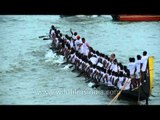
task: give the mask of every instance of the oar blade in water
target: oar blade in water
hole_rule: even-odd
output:
[[[43,40],[52,40],[49,38],[43,38]]]
[[[39,38],[48,37],[46,36],[39,36]]]

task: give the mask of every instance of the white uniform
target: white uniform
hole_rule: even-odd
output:
[[[86,42],[84,44],[83,42],[80,48],[80,53],[84,54],[84,55],[88,56],[89,50],[89,49]]]
[[[140,68],[142,61],[141,60],[137,60],[135,65],[136,67],[136,79],[139,79],[140,77]]]
[[[119,77],[119,82],[118,80],[117,87],[120,89],[122,89],[123,85],[122,84],[124,80],[124,77]]]
[[[114,79],[113,84],[115,84],[115,83],[118,78],[117,76],[114,76],[114,77],[113,81]]]
[[[71,56],[72,58],[71,64],[72,62],[74,65],[76,57],[75,53]]]
[[[97,66],[102,67],[103,67],[103,64],[99,63],[98,62]]]
[[[118,68],[117,64],[112,63],[112,66],[111,64],[110,70],[115,71],[113,72],[118,72]]]
[[[71,48],[75,47],[74,46],[74,41],[72,40],[71,39],[70,43],[69,43]]]
[[[132,78],[135,70],[136,65],[135,67],[135,62],[132,62],[128,63],[128,69],[130,70],[130,74]]]
[[[103,68],[106,69],[107,69],[107,66],[108,62],[105,58],[103,61]],[[104,60],[106,63],[107,64],[104,64]]]
[[[131,79],[132,78],[126,78],[125,80],[126,84],[124,90],[129,90],[130,89]],[[127,81],[127,82],[126,83],[126,81]]]
[[[100,72],[102,73],[102,79],[101,77],[100,82],[104,83],[104,81],[103,80],[106,74],[104,72]]]
[[[53,39],[53,34],[55,33],[54,30],[51,30],[50,35],[49,33],[49,37]]]
[[[108,75],[108,86],[113,86],[111,79],[112,79],[112,75]]]
[[[105,60],[106,59],[102,57],[102,64]]]
[[[77,39],[77,36],[73,35],[72,36],[72,37],[74,40]]]
[[[59,42],[58,38],[54,39],[56,40],[56,44],[55,42],[56,45],[56,48],[58,48]]]
[[[109,70],[109,69],[112,64],[109,60],[108,63],[107,70]]]
[[[108,74],[106,73],[104,77],[104,83],[107,84],[108,82]]]
[[[142,72],[144,72],[146,71],[147,64],[148,56],[143,56],[141,60],[142,64],[142,70],[141,68]]]
[[[91,64],[95,64],[93,65],[97,64],[98,60],[96,57],[91,57],[89,60],[93,63]]]
[[[81,39],[77,40],[75,42],[75,48],[77,52],[79,50],[79,46],[82,42]]]

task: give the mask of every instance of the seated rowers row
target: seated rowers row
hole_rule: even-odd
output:
[[[77,32],[74,32],[74,34],[71,30],[72,36],[72,37],[67,36],[69,35],[65,35],[65,39],[64,36],[62,39],[62,32],[61,34],[59,30],[54,29],[53,36],[55,36],[51,38],[53,38],[52,46],[56,49],[58,54],[61,54],[65,56],[65,58],[67,61],[68,63],[68,59],[72,64],[75,64],[75,69],[80,69],[82,70],[80,74],[81,76],[84,71],[83,67],[84,68],[86,66],[91,66],[91,64],[96,67],[97,70],[99,66],[101,68],[105,69],[104,70],[100,70],[99,68],[100,73],[97,73],[95,70],[93,78],[100,78],[95,76],[101,74],[101,71],[106,71],[103,73],[108,73],[109,69],[113,74],[114,72],[120,74],[121,71],[125,77],[127,74],[125,71],[127,70],[127,66],[124,66],[120,63],[118,63],[116,57],[115,59],[115,54],[111,54],[111,55],[109,58],[108,56],[103,54],[98,51],[93,50],[93,48],[89,46],[87,42],[86,43],[85,38],[80,39],[80,36],[77,36]],[[128,66],[129,69],[131,74],[130,75],[131,79],[132,77],[132,73],[133,73],[130,66]],[[135,83],[133,82],[132,82],[133,84]],[[131,59],[130,61],[132,61]],[[83,61],[84,60],[86,61]]]
[[[125,72],[127,74],[123,74],[123,72],[122,71],[118,73],[118,72],[113,71],[109,70],[106,70],[103,66],[101,67],[94,64],[89,60],[86,58],[88,57],[77,52],[76,53],[72,52],[74,54],[71,54],[68,58],[68,62],[69,62],[75,65],[75,69],[81,72],[80,74],[83,74],[87,79],[91,79],[91,81],[96,83],[98,84],[102,83],[107,85],[108,86],[114,86],[118,88],[119,89],[121,89],[123,85],[126,80],[130,79],[130,76],[128,68]],[[126,86],[125,89],[125,90],[129,90],[132,86],[131,87],[131,82],[129,81]]]

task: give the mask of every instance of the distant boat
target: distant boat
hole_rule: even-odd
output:
[[[61,18],[67,17],[71,17],[75,15],[60,15]]]
[[[96,17],[101,15],[60,15],[61,18],[68,17],[74,17],[72,16],[81,17],[87,17],[85,16]]]
[[[112,15],[113,20],[118,21],[160,21],[160,15]]]

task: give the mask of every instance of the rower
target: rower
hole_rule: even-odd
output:
[[[125,81],[123,81],[127,83],[126,84],[124,90],[131,90],[131,78],[129,73],[128,71],[126,78],[125,76]]]
[[[77,39],[75,41],[75,50],[78,51],[79,51],[80,46],[78,46],[82,43],[80,37],[81,36],[77,36]]]
[[[122,89],[123,85],[122,84],[124,81],[124,75],[121,71],[119,74],[117,85],[118,89]]]
[[[143,55],[141,59],[142,64],[141,69],[141,73],[142,77],[141,81],[142,79],[142,83],[145,82],[146,82],[147,70],[147,62],[148,64],[147,59],[148,61],[147,51],[145,51],[144,50]]]
[[[92,63],[94,65],[96,65],[98,61],[98,57],[97,59],[96,55],[92,55],[89,59]]]
[[[119,73],[115,72],[114,73],[112,84],[115,86],[117,86],[118,80],[118,74]]]
[[[112,81],[112,71],[110,70],[108,70],[108,80],[107,85],[109,86],[113,86]]]
[[[130,71],[130,76],[132,80],[133,87],[135,88],[136,87],[135,78],[135,74],[134,76],[136,66],[135,63],[135,58],[129,58],[128,68]]]
[[[110,61],[112,62],[115,58],[116,60],[116,56],[113,52],[110,57]]]
[[[114,59],[112,64],[110,68],[111,71],[118,72],[117,59]]]
[[[71,28],[70,31],[72,35],[72,39],[75,41],[77,38],[78,33],[76,32],[73,33]]]
[[[141,83],[140,78],[140,69],[142,64],[141,57],[140,55],[137,55],[137,60],[135,66],[136,64],[136,69],[135,73],[136,77],[135,76],[136,80],[137,81],[135,81],[137,85],[140,85],[140,81]]]
[[[54,25],[52,25],[49,31],[49,38],[53,39],[52,36],[53,36],[55,32],[55,28]]]
[[[88,56],[89,50],[89,45],[85,40],[85,38],[82,38],[82,43],[80,43],[80,53],[84,54],[84,55]]]

